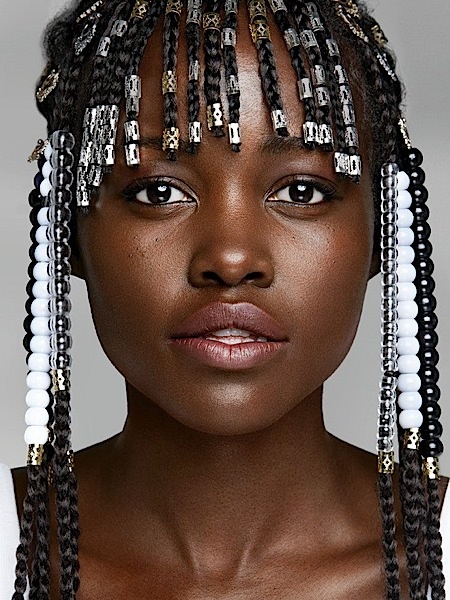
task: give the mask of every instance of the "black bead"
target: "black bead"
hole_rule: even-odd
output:
[[[414,207],[414,215],[416,222],[426,222],[429,217],[429,209],[427,205],[425,204],[419,204]]]
[[[425,251],[423,251],[423,245],[421,243],[422,251],[416,250],[416,259],[414,264],[419,273],[418,272],[419,277],[424,277],[431,276],[434,271],[434,262],[430,259]]]
[[[23,327],[24,329],[27,333],[31,331],[30,329],[32,320],[33,320],[33,316],[32,315],[28,315],[24,320],[23,323]]]
[[[435,282],[433,276],[421,275],[422,270],[421,267],[421,263],[419,263],[418,267],[418,278],[416,282],[416,286],[419,293],[424,294],[429,294],[434,292],[435,286]]]
[[[436,308],[436,300],[433,294],[429,293],[431,294],[425,294],[421,296],[420,301],[419,307],[419,311],[424,314],[427,313],[434,312]]]
[[[27,282],[26,287],[26,293],[28,297],[31,297],[32,295],[32,290],[34,283],[34,279],[31,279]]]
[[[439,361],[439,354],[437,350],[432,348],[429,348],[420,353],[420,359],[422,364],[428,366],[436,366]]]
[[[46,161],[45,155],[43,154],[41,154],[38,159],[37,164],[39,169],[42,170],[43,167]]]
[[[30,352],[30,343],[33,336],[31,333],[28,333],[24,336],[23,341],[23,345],[24,349],[28,352]]]
[[[29,314],[30,316],[31,312],[31,306],[34,298],[30,297],[26,300],[25,305],[25,309],[28,315]]]
[[[37,243],[33,242],[29,249],[29,257],[32,262],[36,263],[36,260],[34,255],[37,245]]]
[[[441,407],[437,402],[433,401],[428,401],[421,406],[421,411],[425,419],[439,419],[441,415]]]
[[[425,439],[437,438],[441,437],[443,430],[442,426],[438,419],[429,418],[424,419],[421,429],[422,434]]]
[[[421,185],[424,183],[425,179],[425,174],[422,168],[420,167],[414,167],[413,170],[408,173],[410,180],[411,184],[414,186]]]
[[[33,182],[34,180],[34,185],[37,191],[39,191],[40,187],[41,184],[44,179],[44,178],[41,172],[37,172],[35,176]]]
[[[428,331],[436,329],[438,323],[438,319],[436,314],[434,313],[425,313],[421,318],[419,324],[419,329],[424,331]]]
[[[429,195],[428,191],[426,187],[422,185],[418,185],[411,188],[410,187],[410,192],[414,201],[417,203],[421,203],[421,204],[425,203],[428,199]]]
[[[422,440],[419,447],[420,452],[423,457],[437,457],[442,454],[444,449],[441,440],[437,438],[427,440]]]
[[[37,189],[33,189],[29,194],[28,198],[28,202],[31,207],[38,207],[42,206],[43,202],[43,200],[38,190]]]
[[[419,166],[422,164],[423,160],[423,156],[421,152],[416,148],[412,148],[408,150],[407,158],[408,164],[409,162],[410,167],[414,168]]]
[[[429,224],[425,221],[423,222],[420,221],[416,223],[415,228],[416,239],[420,242],[421,241],[427,241],[429,238],[431,234],[431,228]]]
[[[435,348],[438,342],[438,334],[434,331],[419,331],[417,336],[419,341],[420,346],[424,348]]]
[[[430,366],[426,365],[423,369],[422,367],[419,374],[421,379],[422,385],[427,386],[430,384],[436,384],[439,379],[439,372],[435,366]]]

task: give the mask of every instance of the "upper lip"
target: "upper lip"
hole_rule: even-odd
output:
[[[245,330],[257,337],[264,337],[271,341],[287,341],[287,336],[276,320],[263,310],[253,304],[244,302],[236,303],[213,302],[197,310],[185,319],[171,338],[199,337],[209,333],[229,328],[235,328]]]

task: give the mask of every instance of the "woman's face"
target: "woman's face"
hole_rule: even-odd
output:
[[[161,87],[161,27],[148,44],[141,66],[143,92],[139,119],[142,139],[140,167],[136,170],[126,167],[119,138],[116,167],[106,178],[90,214],[79,218],[80,268],[86,280],[95,324],[102,346],[112,362],[134,388],[174,418],[193,429],[216,434],[239,434],[260,430],[275,422],[323,384],[343,360],[355,335],[372,263],[373,211],[369,171],[366,159],[360,185],[338,179],[333,170],[332,154],[305,150],[292,139],[274,138],[260,83],[256,54],[245,23],[241,21],[237,45],[241,98],[241,153],[232,153],[227,138],[215,138],[205,129],[199,152],[194,157],[180,149],[177,161],[169,161],[153,141],[161,137],[163,118]],[[281,37],[273,30],[278,71],[291,135],[300,136],[303,117],[297,94],[296,79]],[[186,48],[181,40],[178,70],[180,136],[186,140],[188,116],[184,92],[187,79]],[[229,327],[247,330],[252,341],[239,343],[242,332],[229,332],[222,340],[214,334]],[[273,318],[269,324],[258,308]],[[205,105],[201,105],[201,121],[205,121]]]

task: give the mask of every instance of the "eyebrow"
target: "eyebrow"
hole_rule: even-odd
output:
[[[296,152],[305,149],[305,145],[302,138],[292,136],[284,137],[273,135],[269,135],[262,141],[260,148],[260,152],[269,156],[273,156],[277,157]],[[162,137],[142,137],[139,143],[141,147],[152,149],[158,151],[162,151]],[[189,144],[185,139],[179,139],[179,148],[181,152],[187,152]]]

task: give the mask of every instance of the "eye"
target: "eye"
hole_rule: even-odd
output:
[[[334,191],[321,183],[305,181],[303,180],[297,180],[281,188],[272,194],[268,199],[270,201],[309,205],[318,204],[330,199],[334,195]]]
[[[147,181],[136,182],[123,191],[123,195],[127,200],[136,201],[144,204],[157,205],[167,205],[184,202],[192,202],[192,198],[187,194],[169,181],[161,180]]]

